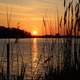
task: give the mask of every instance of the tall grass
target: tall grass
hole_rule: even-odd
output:
[[[13,50],[14,46],[13,46],[11,41],[12,40],[8,39],[8,42],[7,39],[6,40],[7,42],[3,41],[5,42],[3,43],[7,43],[5,45],[5,50],[3,47],[3,52],[0,54],[2,54],[0,58],[1,58],[0,64],[1,62],[0,70],[1,68],[0,76],[0,80],[24,80],[25,73],[26,69],[26,65],[24,64],[23,57],[22,53],[19,52],[20,50],[16,53],[17,55],[17,74],[15,74],[17,75],[13,74],[13,61],[14,63],[13,59],[14,61],[13,56]],[[11,23],[12,13],[12,7],[10,13],[9,12],[9,7],[7,7],[7,12],[6,16],[7,20],[6,18],[7,22],[7,27],[9,28]],[[21,67],[19,64],[19,57],[21,57],[22,62],[21,63]],[[16,39],[14,43],[16,45],[18,43],[18,39]],[[22,70],[19,69],[20,67],[21,69]],[[4,45],[3,44],[3,46],[4,46]],[[6,51],[6,52],[5,53],[5,51]],[[19,54],[21,55],[18,55]],[[12,72],[11,73],[11,71],[12,71]]]
[[[64,66],[62,72],[61,70],[59,75],[59,65],[58,67],[60,58],[60,51],[59,54],[57,56],[57,62],[58,62],[57,66],[57,70],[52,67],[54,66],[49,66],[49,64],[48,64],[48,68],[49,69],[45,70],[45,78],[43,79],[48,80],[53,80],[55,77],[55,80],[57,80],[57,77],[59,77],[59,80],[63,79],[64,76],[65,78],[65,80],[67,79],[71,79],[69,78],[70,76],[73,77],[69,74],[75,75],[74,76],[78,74],[77,71],[79,72],[80,67],[79,66],[79,61],[78,57],[79,53],[78,54],[77,48],[78,42],[79,42],[77,38],[75,38],[76,35],[76,37],[79,36],[79,31],[80,21],[80,17],[79,12],[80,14],[79,8],[80,4],[80,0],[78,0],[78,1],[74,7],[74,5],[73,0],[68,3],[66,0],[64,0],[64,10],[65,8],[64,13],[64,20],[63,18],[64,24],[64,35],[67,36],[73,36],[75,37],[73,38],[68,37],[70,38],[64,38],[63,50],[64,60]],[[52,57],[50,57],[50,56],[53,52],[50,51],[50,52],[49,56],[45,61],[47,65],[47,62],[50,62]],[[60,26],[58,25],[60,27],[62,22],[62,18],[60,21]],[[72,52],[73,46],[74,48],[74,52]],[[53,48],[53,45],[50,47],[48,48]],[[72,59],[72,55],[73,57],[73,62]],[[60,48],[59,46],[58,50],[59,52],[59,48]],[[59,39],[58,42],[59,44]],[[62,54],[61,57],[62,59]],[[59,28],[58,29],[59,31]]]

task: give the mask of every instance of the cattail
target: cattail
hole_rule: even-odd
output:
[[[61,15],[60,24],[60,29],[61,27],[62,21],[62,17]]]
[[[72,4],[71,11],[73,17],[73,6]]]
[[[71,7],[71,16],[72,14],[71,19],[71,32],[70,35],[72,33],[73,25],[73,4]]]
[[[78,31],[80,31],[80,16],[78,19]]]
[[[78,18],[79,10],[79,4],[76,4],[75,11],[76,13],[75,14],[76,18]]]
[[[66,0],[64,0],[64,8],[66,4]]]
[[[69,4],[68,8],[70,11],[70,8],[72,4],[73,1],[72,0]]]
[[[43,18],[43,23],[45,27],[46,25],[46,23],[44,17]]]
[[[45,34],[47,34],[46,26],[46,22],[43,16],[43,22],[45,30]]]
[[[66,24],[67,12],[67,8],[64,14],[64,26]]]
[[[80,4],[80,0],[79,0],[79,4]]]

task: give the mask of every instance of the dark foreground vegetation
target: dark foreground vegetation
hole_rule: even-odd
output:
[[[75,68],[70,68],[70,70],[65,70],[64,68],[61,72],[53,70],[51,67],[47,73],[45,73],[45,79],[42,80],[80,80],[80,67],[77,71]]]
[[[7,67],[3,66],[4,63],[5,65],[4,60],[5,59],[1,58],[2,59],[0,63],[1,64],[0,69],[0,80],[74,80],[80,80],[80,44],[79,40],[80,42],[80,39],[76,39],[75,38],[75,42],[76,40],[78,41],[73,43],[72,45],[73,38],[67,38],[69,39],[65,38],[67,39],[63,38],[62,40],[65,40],[65,44],[63,41],[63,45],[60,45],[59,43],[59,47],[57,47],[56,46],[57,42],[58,44],[57,39],[62,39],[60,38],[55,38],[55,42],[54,40],[50,46],[49,44],[45,42],[42,44],[45,44],[41,47],[43,47],[43,50],[44,54],[42,56],[47,53],[44,51],[48,49],[49,50],[49,54],[45,60],[45,56],[43,59],[44,60],[41,65],[44,71],[44,74],[43,72],[41,73],[40,74],[38,69],[37,74],[36,74],[35,74],[31,75],[30,79],[28,77],[26,74],[27,72],[26,68],[27,68],[26,64],[24,63],[24,59],[23,52],[21,53],[19,49],[18,53],[15,54],[19,54],[20,54],[21,60],[21,65],[19,65],[19,57],[18,55],[16,56],[17,58],[17,68],[20,68],[19,73],[15,74],[11,74],[11,73],[10,69],[11,71],[13,67],[11,67],[12,65],[11,66],[12,62],[11,64],[13,58],[9,55],[11,55],[13,54],[9,51],[12,50],[12,46],[11,45],[10,47],[11,43],[8,43],[6,47],[7,51],[7,60],[6,64],[7,62]],[[56,54],[57,52],[57,57],[56,55],[57,60],[54,64],[55,53]],[[64,63],[60,63],[60,58],[61,60],[63,56],[64,58],[62,62]],[[37,67],[41,59],[41,57],[38,58],[40,58],[38,62],[37,63],[37,64],[36,69]],[[56,68],[54,68],[55,64],[56,62],[57,64]],[[72,52],[71,52],[73,48],[72,47],[74,46],[74,51]],[[59,50],[55,52],[56,47],[57,48]],[[75,46],[79,46],[77,49]],[[5,71],[5,67],[6,69],[8,71]],[[61,70],[60,67],[60,66],[62,66]],[[72,58],[73,60],[71,63]],[[36,73],[36,71],[35,69],[35,73]],[[62,52],[59,51],[61,50]],[[24,78],[26,77],[26,79]],[[62,47],[64,48],[61,48]]]
[[[17,28],[8,28],[1,26],[0,27],[0,38],[27,38],[31,37],[31,34],[28,32],[23,31],[25,30],[21,30]]]

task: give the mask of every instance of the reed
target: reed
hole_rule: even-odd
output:
[[[57,79],[57,77],[60,77],[61,76],[61,79],[58,80],[61,80],[62,78],[65,77],[65,80],[66,80],[66,77],[67,79],[69,78],[69,75],[72,77],[69,73],[71,73],[72,75],[76,75],[76,73],[79,74],[77,73],[76,65],[78,67],[79,70],[79,62],[78,62],[78,57],[77,56],[80,54],[77,52],[77,47],[76,46],[79,44],[77,43],[78,41],[77,37],[76,39],[74,39],[74,43],[73,43],[73,39],[71,38],[64,39],[64,44],[63,44],[63,52],[65,52],[63,54],[64,55],[64,67],[60,74],[58,74],[59,73],[59,70],[55,71],[53,68],[50,67],[49,64],[48,66],[50,69],[45,70],[45,79],[44,80],[53,80],[54,77],[52,77],[52,76],[54,76],[54,74],[56,74],[57,72],[56,79],[55,80]],[[65,10],[64,10],[64,34],[65,36],[79,36],[79,22],[80,21],[79,18],[80,16],[79,16],[79,4],[80,4],[80,0],[78,1],[78,3],[76,4],[76,6],[74,6],[74,4],[73,4],[73,0],[69,2],[68,4],[66,0],[64,0],[64,8]],[[51,59],[52,57],[49,56],[48,58],[44,61],[47,64],[47,62],[51,61]],[[74,62],[71,61],[72,60],[72,55],[74,55]],[[61,27],[61,23],[62,23],[62,17],[60,21],[60,26],[59,27]],[[74,52],[72,53],[72,47],[74,46]],[[59,54],[61,53],[59,52],[58,56],[57,57],[58,59],[60,59]],[[51,71],[51,74],[53,74],[52,76],[48,74],[50,74]],[[51,48],[53,48],[53,44]],[[59,40],[58,40],[58,43],[59,43]],[[61,55],[61,58],[62,58],[62,55]],[[68,5],[67,7],[66,5]],[[76,9],[76,11],[74,11]],[[59,63],[57,65],[59,65]],[[52,79],[50,79],[52,77]],[[74,8],[76,8],[74,9]],[[76,13],[74,14],[74,13]],[[75,24],[77,24],[75,25]],[[59,30],[59,28],[58,29]],[[60,46],[58,45],[58,46]],[[53,50],[55,50],[53,49]],[[59,60],[58,61],[59,62]],[[48,77],[46,78],[46,77]],[[75,17],[75,18],[74,18]],[[55,41],[56,42],[56,41]],[[74,44],[74,45],[73,45]],[[59,47],[60,48],[60,47]],[[51,52],[50,52],[51,53]],[[52,53],[53,53],[53,52]],[[49,54],[50,55],[50,54]],[[55,71],[55,72],[54,71]],[[60,74],[61,74],[61,75]],[[69,74],[69,75],[68,75]],[[60,75],[60,76],[59,75]],[[67,76],[68,75],[68,76]],[[79,77],[79,76],[78,76]],[[68,77],[68,78],[67,77]],[[49,78],[49,79],[48,79]]]

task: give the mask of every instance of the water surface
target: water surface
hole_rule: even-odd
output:
[[[70,46],[66,45],[67,46],[67,51],[71,51],[70,52],[66,53],[65,51],[66,49],[65,44],[66,44],[65,40],[62,38],[58,39],[52,38],[46,38],[48,39],[44,38],[45,39],[41,38],[34,38],[30,39],[29,38],[25,39],[18,39],[17,41],[14,39],[1,39],[0,42],[0,73],[3,67],[3,69],[5,74],[6,74],[7,68],[7,43],[9,43],[10,47],[10,74],[13,75],[20,75],[22,67],[23,66],[25,65],[26,66],[25,77],[26,78],[30,79],[33,78],[35,80],[35,77],[36,79],[37,75],[41,75],[41,77],[43,77],[46,70],[48,70],[49,65],[50,66],[53,66],[53,69],[57,71],[57,70],[61,71],[65,65],[65,63],[69,63],[70,66],[73,66],[75,62],[74,55],[74,51],[75,51],[74,47],[75,39],[71,39],[71,43]],[[77,54],[78,55],[77,58],[79,61],[79,57],[80,43],[78,38],[76,45],[78,46],[76,46]],[[67,54],[69,53],[69,55]],[[71,50],[68,50],[69,49]],[[66,59],[68,60],[65,60]]]

